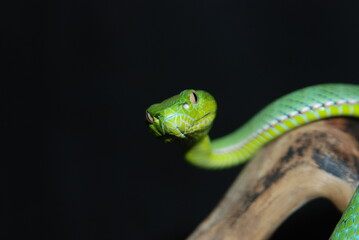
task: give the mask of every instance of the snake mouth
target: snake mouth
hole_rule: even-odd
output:
[[[194,122],[197,122],[204,119],[205,118],[211,114],[216,113],[216,111],[210,111],[208,112],[204,115],[201,117],[195,120],[197,121]]]
[[[173,141],[186,138],[185,131],[180,128],[180,127],[177,126],[173,127],[167,125],[169,124],[166,124],[166,121],[159,121],[154,124],[149,124],[150,131],[153,132],[151,133],[160,139],[161,139],[165,142],[173,142]]]
[[[165,142],[169,142],[180,141],[190,138],[208,129],[211,124],[211,120],[211,116],[214,116],[216,111],[209,111],[200,117],[196,119],[186,114],[172,114],[168,116],[162,117],[153,117],[153,122],[148,125],[152,133],[157,137],[161,139]]]
[[[181,125],[175,124],[167,121],[173,118],[173,116],[170,117],[165,119],[162,124],[162,128],[161,128],[163,135],[167,135],[180,139],[184,139],[189,137],[193,134],[197,132],[201,132],[203,130],[201,129],[206,129],[208,125],[210,125],[209,121],[205,119],[209,117],[215,113],[215,111],[209,111],[198,119],[194,119],[186,115],[188,117],[187,121],[183,121]],[[200,127],[198,126],[203,125]]]

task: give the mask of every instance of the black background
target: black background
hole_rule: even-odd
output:
[[[40,239],[184,239],[213,208],[239,172],[241,167],[220,171],[207,171],[195,168],[186,163],[178,146],[166,145],[156,140],[147,132],[143,111],[151,104],[173,95],[186,88],[205,89],[216,96],[219,106],[218,116],[211,136],[219,137],[237,128],[266,104],[278,97],[295,89],[322,82],[357,82],[359,78],[359,6],[358,1],[298,0],[200,0],[161,1],[129,0],[84,1],[55,0],[50,2],[14,1],[1,4],[1,56],[5,62],[2,66],[2,126],[6,142],[0,171],[1,209],[0,239],[20,239],[33,237]],[[327,239],[340,216],[337,210],[327,201],[317,199],[292,216],[274,235],[271,239]]]

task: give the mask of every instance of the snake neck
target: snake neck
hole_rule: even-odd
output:
[[[188,162],[196,166],[203,168],[212,169],[225,168],[241,164],[247,161],[263,146],[274,139],[291,130],[306,124],[323,119],[340,116],[359,117],[359,86],[346,84],[323,84],[298,90],[282,97],[267,106],[240,128],[233,132],[218,139],[211,141],[207,133],[203,132],[204,136],[190,141],[191,146],[185,156]]]
[[[226,168],[239,164],[248,160],[248,156],[244,157],[238,157],[237,155],[230,153],[225,153],[219,152],[215,144],[212,143],[210,137],[206,135],[199,140],[192,143],[185,155],[185,159],[191,164],[201,168],[211,169],[215,169]]]
[[[195,141],[189,145],[188,150],[185,155],[186,160],[192,164],[196,166],[202,167],[204,165],[206,166],[211,158],[212,153],[211,150],[211,146],[210,139],[208,135],[205,135],[204,137],[197,141]]]

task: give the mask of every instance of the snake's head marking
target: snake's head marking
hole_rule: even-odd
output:
[[[197,140],[203,137],[207,134],[211,127],[216,114],[217,105],[212,95],[205,91],[189,89],[183,91],[179,94],[163,101],[163,102],[152,105],[146,110],[146,118],[150,129],[155,136],[163,138],[165,142],[171,142],[175,140]]]

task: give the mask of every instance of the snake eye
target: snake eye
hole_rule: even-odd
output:
[[[149,112],[146,112],[146,119],[151,125],[154,121],[154,120],[152,116]]]
[[[196,93],[195,92],[191,92],[190,95],[190,102],[193,104],[197,104],[198,102],[198,97]]]

